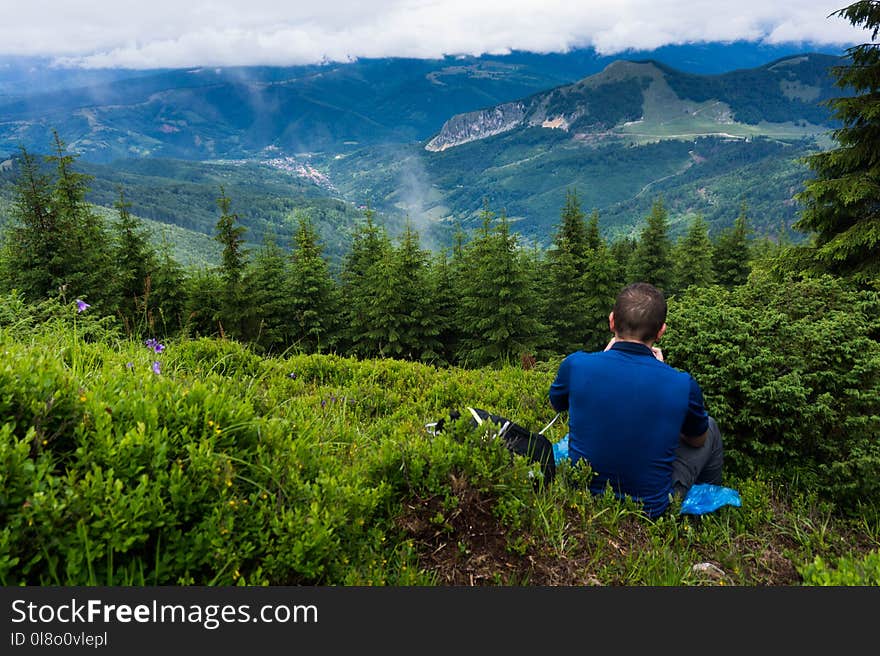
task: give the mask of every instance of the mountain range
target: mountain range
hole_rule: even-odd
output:
[[[137,214],[210,234],[218,185],[224,182],[243,191],[239,209],[256,243],[265,232],[287,233],[293,210],[334,207],[323,233],[337,251],[345,248],[346,228],[367,204],[396,226],[409,217],[433,246],[446,244],[454,226],[474,226],[485,203],[511,218],[526,241],[548,244],[568,189],[576,190],[586,210],[596,209],[608,236],[634,233],[655,197],[663,196],[678,232],[699,211],[716,230],[730,223],[745,201],[759,230],[772,232],[792,222],[797,210],[793,197],[808,174],[801,157],[828,144],[835,125],[824,102],[840,92],[828,71],[841,55],[736,43],[663,49],[650,59],[601,57],[589,50],[559,55],[515,54],[435,60],[384,59],[308,66],[95,73],[93,85],[82,72],[70,84],[44,71],[42,86],[28,83],[23,69],[0,65],[0,163],[14,156],[21,145],[33,152],[48,152],[56,130],[95,180],[92,202],[112,206],[112,191],[122,184]],[[763,65],[729,68],[734,61],[751,63],[764,57]]]
[[[745,202],[759,231],[774,234],[788,227],[797,216],[796,195],[809,173],[802,159],[812,151],[830,146],[835,122],[825,102],[841,93],[828,70],[841,60],[833,55],[806,53],[779,59],[759,67],[706,76],[678,71],[658,61],[618,61],[582,80],[518,99],[450,117],[432,137],[418,144],[365,147],[325,162],[330,177],[345,194],[368,192],[408,214],[429,217],[435,223],[477,226],[484,203],[516,222],[519,233],[544,246],[550,241],[568,190],[577,191],[584,209],[597,209],[607,234],[618,236],[636,233],[654,200],[663,196],[672,216],[673,232],[681,233],[694,215],[701,212],[715,231],[731,224]]]

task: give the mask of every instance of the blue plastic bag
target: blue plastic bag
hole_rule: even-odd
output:
[[[568,442],[569,440],[569,435],[567,434],[557,442],[553,444],[553,453],[556,464],[559,464],[562,459],[569,458]]]
[[[718,485],[706,484],[695,484],[690,488],[681,505],[680,514],[704,514],[712,512],[725,505],[729,505],[737,507],[741,507],[741,499],[739,493],[734,489]]]

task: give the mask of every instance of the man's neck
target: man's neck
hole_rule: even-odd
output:
[[[615,338],[616,338],[615,343],[619,343],[624,342],[640,344],[645,346],[651,349],[654,345],[653,341],[648,342],[632,338],[623,337],[616,335]]]

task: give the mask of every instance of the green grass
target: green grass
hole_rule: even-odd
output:
[[[553,485],[535,486],[535,468],[461,421],[433,438],[424,428],[453,408],[485,407],[536,430],[554,418],[545,397],[556,363],[542,362],[534,369],[445,369],[391,360],[361,361],[338,355],[291,354],[265,359],[234,342],[206,339],[169,342],[161,354],[115,334],[105,321],[60,305],[41,315],[7,297],[0,321],[0,396],[3,421],[0,430],[0,581],[5,585],[331,584],[336,585],[786,585],[873,581],[878,535],[876,506],[845,517],[772,471],[740,478],[732,471],[725,482],[739,490],[744,504],[699,517],[676,515],[675,508],[657,520],[648,519],[634,503],[586,492],[589,470],[562,462]],[[567,429],[563,418],[546,431],[552,442],[561,438]],[[161,375],[151,372],[153,360],[161,363]]]
[[[631,136],[631,143],[644,144],[666,139],[692,140],[702,137],[714,137],[744,139],[763,137],[789,142],[825,135],[830,131],[827,127],[807,124],[797,124],[792,122],[773,124],[764,122],[754,125],[732,121],[723,122],[710,119],[701,119],[677,117],[666,119],[653,119],[627,124],[619,129],[621,134]]]

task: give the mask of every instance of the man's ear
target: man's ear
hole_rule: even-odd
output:
[[[663,323],[663,324],[658,332],[656,339],[657,340],[659,340],[666,331],[667,327],[666,323]]]
[[[614,315],[613,311],[611,311],[608,316],[609,326],[611,332],[616,334],[614,319]]]

